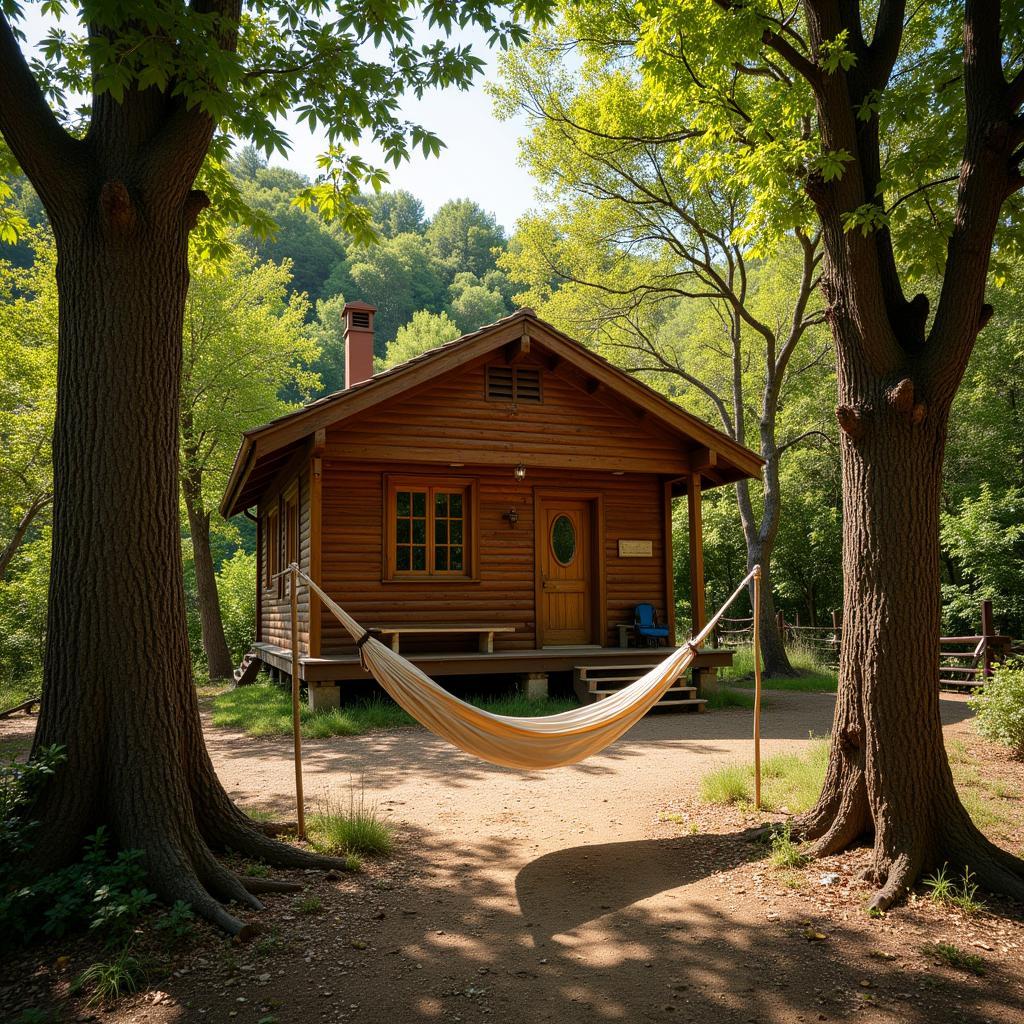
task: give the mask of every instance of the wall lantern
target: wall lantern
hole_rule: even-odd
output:
[[[519,519],[518,511],[514,508],[510,508],[509,510],[503,513],[502,517],[509,522],[510,526],[515,527]]]
[[[516,481],[521,482],[525,479],[526,473],[526,468],[524,464],[520,463],[514,467],[513,474]]]

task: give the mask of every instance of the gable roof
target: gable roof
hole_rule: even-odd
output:
[[[597,388],[604,386],[699,451],[694,466],[713,485],[761,475],[762,458],[538,317],[526,307],[501,320],[413,358],[357,384],[321,398],[292,413],[244,432],[220,507],[222,515],[229,517],[253,505],[263,489],[276,477],[308,437],[343,420],[363,414],[386,401],[398,398],[420,385],[507,346],[518,346],[527,351],[534,340],[559,366],[563,360]]]

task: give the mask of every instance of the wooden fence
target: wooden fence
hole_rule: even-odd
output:
[[[1010,637],[999,634],[994,630],[991,601],[982,601],[981,606],[981,633],[973,636],[940,637],[940,688],[959,691],[970,691],[979,686],[992,674],[994,665],[1012,653],[1024,653],[1024,645],[1016,644]],[[843,625],[838,613],[833,612],[831,625],[802,626],[798,612],[795,622],[787,622],[781,610],[776,617],[784,642],[810,649],[823,664],[838,665],[842,642]],[[752,618],[722,618],[716,638],[719,646],[732,647],[750,644],[752,634]]]

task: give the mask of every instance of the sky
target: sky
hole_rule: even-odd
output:
[[[469,197],[493,214],[510,233],[520,215],[533,205],[533,184],[527,171],[518,164],[518,139],[527,131],[523,119],[500,122],[493,116],[491,100],[484,92],[485,80],[496,77],[496,56],[487,49],[484,33],[479,30],[463,31],[456,39],[471,44],[474,52],[487,58],[487,70],[466,93],[450,90],[429,92],[419,102],[412,96],[402,105],[402,115],[437,133],[446,145],[440,156],[428,159],[418,154],[397,168],[387,166],[393,188],[407,189],[423,202],[429,216],[448,199]],[[287,120],[284,125],[294,148],[286,162],[276,155],[273,162],[284,162],[294,170],[315,178],[317,156],[327,147],[322,134],[311,134],[307,127]],[[48,25],[37,4],[28,4],[22,25],[30,44],[41,37]],[[372,145],[359,147],[364,156],[383,166]]]

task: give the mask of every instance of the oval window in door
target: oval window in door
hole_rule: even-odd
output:
[[[561,514],[554,520],[551,530],[551,545],[552,551],[558,563],[564,566],[570,565],[575,556],[577,543],[576,532],[572,519],[568,515]]]

